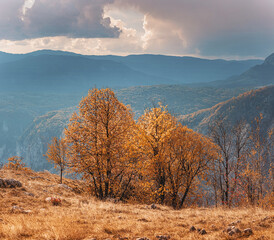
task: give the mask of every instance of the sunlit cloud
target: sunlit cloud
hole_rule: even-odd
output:
[[[197,0],[193,1],[185,0],[83,0],[68,0],[64,1],[56,0],[0,0],[0,51],[15,52],[27,52],[42,49],[49,49],[69,51],[85,54],[94,54],[99,55],[112,54],[123,55],[148,53],[159,54],[233,58],[264,57],[274,51],[274,0],[222,0]]]

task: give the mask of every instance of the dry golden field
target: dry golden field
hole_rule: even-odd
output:
[[[19,180],[24,186],[20,188],[0,188],[0,239],[8,239],[12,240],[21,239],[57,239],[61,240],[78,239],[146,239],[169,239],[236,239],[274,240],[274,211],[255,208],[230,209],[214,208],[191,208],[179,210],[174,210],[169,207],[159,206],[154,210],[148,205],[143,205],[116,203],[109,201],[103,202],[87,196],[82,191],[82,186],[80,181],[65,179],[63,183],[71,188],[58,184],[58,176],[45,172],[27,172],[1,169],[0,178]],[[241,230],[251,227],[253,234],[249,236],[241,232],[231,236],[225,231],[231,223]],[[48,197],[58,197],[62,199],[62,206],[55,206],[44,200]],[[197,228],[205,229],[207,233],[203,235],[196,231],[190,232],[191,225]]]

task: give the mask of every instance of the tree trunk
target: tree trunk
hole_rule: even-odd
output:
[[[61,167],[60,172],[60,184],[62,184],[63,170]]]
[[[190,186],[187,186],[187,187],[181,200],[179,207],[181,209],[185,201],[185,200],[190,188]]]

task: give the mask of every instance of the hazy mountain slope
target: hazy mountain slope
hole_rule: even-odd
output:
[[[16,154],[17,148],[17,142],[19,138],[29,126],[35,118],[48,112],[51,111],[76,105],[81,99],[81,96],[73,95],[64,95],[60,94],[56,95],[52,94],[27,94],[29,93],[6,94],[0,93],[0,162],[6,159],[11,156]]]
[[[207,82],[217,80],[221,80],[231,76],[240,74],[255,65],[261,63],[261,60],[232,61],[228,61],[219,59],[213,60],[188,57],[162,56],[164,55],[130,55],[119,60],[133,69],[149,74],[154,75],[161,76],[175,80],[178,83],[184,83]]]
[[[240,120],[244,120],[248,123],[251,123],[261,112],[263,115],[263,121],[262,119],[263,129],[266,131],[274,126],[274,85],[262,88],[245,93],[242,94],[237,97],[224,102],[220,103],[216,105],[211,108],[201,110],[194,113],[179,117],[180,121],[185,125],[195,130],[206,134],[207,132],[208,125],[217,119],[224,119],[232,124]]]
[[[146,75],[131,69],[125,65],[120,63],[108,60],[95,60],[80,56],[48,55],[43,54],[36,56],[29,56],[25,58],[11,62],[0,64],[0,79],[1,87],[0,91],[40,91],[44,92],[47,91],[70,92],[87,90],[95,86],[102,87],[123,87],[139,85],[146,85],[160,83],[163,81],[171,81],[166,79]]]
[[[213,106],[218,103],[224,101],[240,94],[246,91],[246,89],[228,89],[208,87],[202,88],[194,88],[188,87],[181,85],[159,85],[155,86],[151,86],[133,87],[119,90],[115,91],[119,100],[126,104],[131,106],[137,117],[143,113],[144,109],[150,108],[155,104],[160,102],[164,105],[168,105],[168,108],[170,112],[176,115],[181,115],[191,113],[201,109],[207,108]]]
[[[89,56],[60,51],[42,50],[26,54],[9,54],[0,52],[0,82],[1,86],[0,91],[12,91],[16,90],[27,91],[47,90],[54,91],[69,91],[73,88],[75,90],[85,90],[95,85],[99,87],[120,87],[118,88],[133,86],[161,84],[179,84],[186,83],[205,82],[223,79],[240,73],[261,62],[261,60],[227,61],[223,60],[212,60],[187,57],[181,57],[157,55],[131,55],[126,57],[116,56]]]
[[[27,55],[23,54],[13,54],[2,52],[0,50],[0,64],[2,63],[6,63],[18,60],[25,57]]]
[[[160,86],[136,87],[117,91],[117,96],[123,103],[131,105],[136,117],[140,116],[146,107],[152,107],[152,101],[156,102],[160,99],[164,104],[168,104],[170,112],[181,114],[193,112],[194,110],[212,106],[217,102],[236,96],[244,90],[240,89],[229,89],[231,90],[209,88],[201,89],[197,88],[193,89],[186,87],[174,85],[168,86]],[[32,123],[25,131],[18,143],[19,155],[24,157],[28,165],[37,170],[41,170],[44,168],[49,168],[50,166],[43,155],[45,154],[48,142],[50,142],[52,137],[61,135],[64,128],[67,124],[72,113],[73,109],[70,108],[57,111],[52,111],[42,116],[36,118]]]
[[[44,155],[47,150],[48,144],[51,140],[53,136],[61,136],[61,135],[69,120],[73,112],[76,111],[76,108],[68,108],[64,110],[54,111],[50,112],[42,116],[35,118],[31,126],[27,129],[19,140],[19,143],[17,151],[20,156],[24,156],[26,162],[32,169],[37,170],[47,169],[51,167],[51,166],[47,161]]]
[[[220,87],[260,87],[262,86],[274,84],[274,53],[265,59],[265,60],[261,65],[257,65],[253,67],[239,76],[230,78],[224,81],[217,81],[210,83],[211,86]]]

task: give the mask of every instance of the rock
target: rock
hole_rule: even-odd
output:
[[[58,186],[72,191],[73,189],[67,185],[65,184],[58,184]]]
[[[268,215],[267,217],[264,218],[260,221],[265,221],[271,219]]]
[[[156,203],[155,205],[154,202],[151,206],[151,209],[157,209]]]
[[[196,231],[196,228],[193,226],[191,226],[189,230],[191,232]]]
[[[24,209],[18,206],[12,206],[11,212],[12,210],[13,214],[15,212],[22,212]]]
[[[230,226],[228,227],[224,230],[224,231],[228,233],[232,230],[232,227]]]
[[[136,240],[149,240],[151,239],[144,237],[140,237],[142,238],[136,238]]]
[[[33,212],[30,210],[23,210],[22,213],[27,214],[29,214]]]
[[[151,222],[151,221],[144,218],[140,218],[142,219],[138,219],[137,221],[146,222]]]
[[[29,177],[32,179],[40,179],[44,180],[46,178],[39,176],[35,176],[33,177]]]
[[[170,238],[170,236],[168,235],[157,235],[156,238],[160,240],[169,240]]]
[[[19,213],[28,214],[32,212],[31,210],[25,210],[21,207],[17,206],[13,206],[11,210],[12,213]]]
[[[12,179],[1,179],[0,177],[0,188],[11,188],[22,187],[22,183],[19,181]]]
[[[217,229],[216,225],[212,224],[211,227],[213,229]]]
[[[24,194],[29,196],[34,197],[35,195],[33,193],[25,192]]]
[[[249,236],[253,234],[253,232],[251,228],[248,228],[243,230],[244,235]]]
[[[231,223],[230,222],[229,226],[233,226],[238,224],[242,222],[239,220],[236,221]]]
[[[235,234],[235,232],[236,231],[232,230],[227,233],[231,236]]]
[[[240,234],[242,231],[238,228],[236,228],[232,230],[234,231],[234,232],[238,234]]]
[[[51,202],[51,197],[48,197],[44,200],[47,202]]]
[[[200,235],[204,235],[207,234],[206,230],[204,229],[200,230],[199,233]]]

